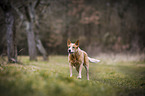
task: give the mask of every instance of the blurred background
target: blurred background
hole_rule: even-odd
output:
[[[66,43],[69,38],[73,42],[80,39],[80,48],[86,51],[90,56],[95,56],[103,52],[110,52],[119,53],[123,52],[136,53],[141,53],[145,51],[145,1],[141,0],[1,0],[1,6],[8,4],[11,5],[13,15],[15,20],[14,25],[15,32],[16,36],[15,35],[17,45],[17,49],[18,55],[29,55],[28,32],[27,32],[30,25],[26,24],[32,22],[33,26],[31,31],[34,33],[34,39],[40,38],[39,39],[48,55],[56,54],[54,55],[67,55],[67,47]],[[0,39],[0,54],[7,55],[7,45],[5,15],[2,8],[0,8],[0,32],[1,30]],[[39,46],[36,51],[37,51],[38,55],[44,52],[39,52]],[[37,45],[38,40],[35,44]]]

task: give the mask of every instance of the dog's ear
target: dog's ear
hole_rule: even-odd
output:
[[[67,42],[67,46],[69,46],[71,42],[69,39]]]
[[[79,41],[78,39],[75,43],[76,46],[79,47]]]

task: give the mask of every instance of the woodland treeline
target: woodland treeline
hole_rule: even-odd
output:
[[[66,43],[68,39],[74,42],[79,39],[80,41],[80,47],[84,50],[91,55],[96,55],[102,52],[144,52],[145,50],[145,6],[145,1],[141,0],[0,0],[0,28],[1,32],[0,39],[0,52],[1,56],[4,55],[8,55],[10,61],[15,62],[17,55],[29,55],[31,60],[36,60],[38,55],[42,54],[45,60],[47,60],[47,56],[51,54],[56,54],[67,55],[67,48]]]

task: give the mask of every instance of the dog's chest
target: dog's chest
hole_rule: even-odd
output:
[[[75,55],[70,55],[70,61],[73,66],[81,65],[80,64],[79,56]]]

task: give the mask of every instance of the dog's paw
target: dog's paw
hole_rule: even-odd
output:
[[[72,75],[69,76],[72,77]]]
[[[77,76],[78,79],[81,79],[81,76]]]

